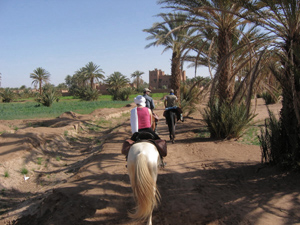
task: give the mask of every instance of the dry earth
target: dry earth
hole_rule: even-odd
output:
[[[134,203],[127,173],[124,156],[120,154],[122,142],[130,136],[129,111],[133,105],[117,109],[108,109],[96,110],[92,114],[83,116],[71,112],[65,113],[56,119],[0,121],[0,211],[0,224],[10,225],[14,224],[29,225],[63,225],[134,224],[127,216],[127,210],[134,208]],[[196,112],[177,125],[177,134],[175,144],[168,143],[168,155],[165,159],[167,166],[159,171],[158,185],[162,198],[161,204],[153,213],[153,224],[162,225],[200,224],[219,225],[228,224],[239,225],[281,225],[300,224],[300,175],[295,173],[285,173],[261,164],[260,146],[243,144],[239,141],[218,141],[209,139],[202,133],[204,129],[200,113]],[[268,115],[266,107],[260,99],[256,111],[256,121],[262,121]],[[168,140],[167,126],[162,118],[157,125],[161,138]],[[280,112],[281,104],[274,104],[269,107],[276,115]],[[161,118],[163,111],[161,101],[156,111]],[[21,174],[22,169],[29,170],[25,176]]]

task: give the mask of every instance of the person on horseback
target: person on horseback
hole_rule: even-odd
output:
[[[153,130],[151,127],[152,114],[151,110],[146,107],[146,100],[143,96],[139,95],[134,99],[136,106],[136,107],[131,110],[130,119],[132,135],[133,136],[129,139],[125,140],[122,147],[122,154],[126,155],[126,160],[130,148],[134,143],[143,139],[145,139],[153,143],[156,147],[159,153],[161,158],[162,166],[166,165],[163,161],[163,156],[164,158],[167,154],[167,150],[166,141],[161,139]]]
[[[182,111],[181,108],[178,107],[177,104],[178,99],[176,95],[175,96],[174,91],[172,88],[169,95],[165,96],[164,104],[165,108],[166,111],[172,109],[176,110],[177,121],[180,120],[183,122],[184,120],[182,115]]]
[[[145,88],[143,92],[143,96],[146,100],[146,107],[150,109],[155,118],[155,126],[154,131],[157,135],[158,134],[157,129],[158,118],[156,114],[153,111],[155,107],[154,101],[153,100],[149,95],[151,92],[151,90],[147,88]]]
[[[146,100],[143,96],[139,95],[134,99],[134,103],[138,106],[131,110],[130,123],[131,121],[131,129],[133,134],[137,132],[146,132],[151,133],[154,137],[154,139],[160,139],[158,135],[155,133],[151,127],[152,121],[152,111],[148,108],[146,106]]]
[[[144,97],[146,101],[145,104],[146,102],[146,107],[150,109],[152,112],[155,107],[153,99],[148,95],[151,93],[151,90],[147,88],[145,88],[143,92],[143,97]]]

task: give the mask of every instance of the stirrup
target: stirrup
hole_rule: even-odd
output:
[[[161,164],[160,164],[163,169],[167,164],[168,163],[164,162],[162,156],[161,159]]]

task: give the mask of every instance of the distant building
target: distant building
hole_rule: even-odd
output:
[[[149,72],[149,88],[152,89],[161,89],[165,86],[167,89],[171,87],[171,75],[165,75],[165,73],[163,71],[155,69],[156,70],[150,71]],[[184,70],[181,75],[181,81],[186,81],[186,73]]]

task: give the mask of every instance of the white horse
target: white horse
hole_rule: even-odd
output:
[[[158,190],[156,186],[158,167],[161,163],[159,153],[154,145],[148,142],[140,142],[133,145],[130,149],[128,154],[127,165],[129,175],[134,197],[136,204],[136,206],[133,212],[129,212],[129,217],[137,221],[143,221],[147,220],[147,225],[152,225],[152,213],[153,209],[157,206],[160,200],[160,195]]]

